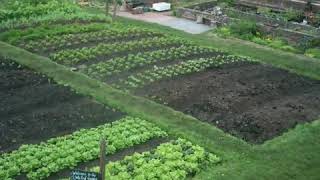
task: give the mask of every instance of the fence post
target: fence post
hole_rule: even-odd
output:
[[[100,145],[100,168],[101,180],[105,180],[105,173],[106,157],[106,140],[103,138],[101,138]]]

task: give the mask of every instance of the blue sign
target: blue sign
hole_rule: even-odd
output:
[[[71,180],[101,180],[101,175],[99,173],[93,172],[88,172],[79,170],[75,170],[71,172]]]

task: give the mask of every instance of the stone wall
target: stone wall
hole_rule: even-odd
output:
[[[249,6],[256,7],[258,6],[269,7],[273,9],[282,10],[289,8],[291,8],[299,10],[304,10],[308,1],[306,0],[237,0],[238,3]],[[312,3],[312,7],[314,11],[320,11],[320,1],[315,1]]]
[[[196,21],[198,22],[200,18],[201,20],[200,21],[208,23],[208,25],[215,26],[219,26],[228,23],[230,19],[226,16],[220,16],[197,10],[193,9],[185,8],[177,8],[177,14],[182,17],[191,20]]]
[[[286,21],[281,19],[271,18],[271,17],[259,14],[241,11],[233,8],[227,8],[223,9],[223,14],[227,14],[229,16],[217,16],[204,11],[196,10],[204,7],[208,7],[210,8],[216,4],[213,2],[208,2],[203,5],[199,4],[194,5],[187,8],[178,8],[177,12],[181,17],[195,21],[199,21],[199,16],[204,21],[208,22],[208,20],[211,22],[210,25],[222,25],[233,22],[238,21],[241,19],[246,19],[258,22],[260,29],[269,34],[274,36],[281,37],[287,40],[292,43],[298,43],[310,39],[316,38],[320,38],[320,29],[311,26],[303,25],[291,22]]]
[[[274,37],[281,37],[281,38],[286,40],[291,44],[298,44],[300,43],[309,41],[309,40],[317,38],[318,40],[320,37],[320,36],[313,35],[295,31],[292,30],[279,27],[274,27],[261,24],[258,25],[260,31],[266,34],[268,34]]]
[[[320,29],[312,26],[297,24],[299,23],[289,22],[284,20],[273,18],[259,14],[244,12],[239,10],[233,9],[225,9],[224,12],[225,13],[232,17],[237,18],[252,20],[254,21],[268,25],[276,25],[281,27],[282,28],[286,29],[290,29],[304,33],[312,35],[319,35],[320,33]]]

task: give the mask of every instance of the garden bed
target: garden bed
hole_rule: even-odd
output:
[[[106,157],[106,163],[108,163],[121,160],[125,158],[127,156],[129,156],[135,153],[140,153],[152,150],[161,144],[169,141],[169,138],[159,138],[157,139],[153,139],[148,141],[148,142],[130,147],[120,151],[114,154],[108,155]],[[83,170],[87,170],[97,166],[99,166],[99,159],[96,159],[79,165],[74,169]],[[64,178],[69,179],[70,173],[71,173],[71,169],[66,169],[64,170],[59,172],[51,175],[48,179],[51,180],[59,179]],[[22,179],[25,177],[21,176],[17,179]]]
[[[68,134],[81,128],[88,128],[103,124],[120,118],[122,114],[95,102],[72,91],[68,88],[61,85],[56,84],[46,77],[42,75],[21,67],[7,60],[0,59],[0,73],[1,77],[0,84],[0,115],[1,119],[0,126],[0,151],[8,151],[18,148],[21,144],[38,143],[49,138]]]
[[[320,117],[320,82],[265,65],[245,63],[244,62],[231,65],[226,65],[222,68],[214,68],[194,74],[181,76],[156,82],[136,90],[136,94],[148,97],[166,104],[175,109],[191,115],[201,120],[211,123],[229,133],[252,143],[261,143],[280,135],[298,124],[312,121]]]

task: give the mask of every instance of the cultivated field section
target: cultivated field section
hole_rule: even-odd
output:
[[[261,60],[234,54],[203,45],[189,37],[175,36],[176,31],[164,29],[157,25],[148,25],[117,18],[113,20],[95,8],[94,14],[88,9],[82,9],[78,5],[62,0],[50,0],[37,4],[21,1],[3,6],[0,1],[0,180],[70,179],[70,174],[76,170],[81,170],[93,173],[105,170],[105,180],[140,180],[223,179],[276,179],[299,179],[309,173],[319,180],[319,158],[320,80],[310,79],[312,72],[302,75],[264,63]],[[99,170],[99,158],[106,156],[106,167]],[[285,62],[289,68],[292,62],[304,63],[297,58]],[[306,66],[294,65],[302,72]],[[106,142],[106,152],[102,151],[103,147],[102,142]]]
[[[319,118],[320,102],[320,82],[308,79],[286,71],[259,64],[240,63],[230,65],[226,65],[221,68],[212,68],[201,72],[159,81],[137,89],[135,93],[168,105],[187,114],[189,114],[201,120],[209,122],[229,133],[252,143],[261,143],[279,135],[294,127],[299,123],[310,122]]]
[[[0,101],[1,109],[0,113],[1,119],[1,127],[0,150],[5,151],[12,150],[22,144],[29,143],[38,143],[49,138],[70,133],[81,128],[89,128],[109,122],[121,118],[123,114],[97,103],[87,98],[77,94],[69,88],[57,84],[49,79],[45,76],[24,68],[8,60],[0,59],[1,78],[0,82],[1,86]]]
[[[78,71],[122,90],[146,97],[161,103],[167,104],[175,109],[191,115],[203,121],[207,121],[229,133],[252,143],[261,143],[279,135],[294,127],[299,123],[308,122],[319,118],[320,102],[320,82],[303,77],[286,71],[262,64],[249,58],[236,56],[210,48],[197,46],[192,43],[182,39],[145,29],[121,25],[115,25],[110,27],[106,25],[93,23],[94,24],[82,24],[69,26],[77,33],[60,32],[56,35],[33,37],[23,37],[12,43],[33,52],[49,57],[53,61],[66,66],[74,71]]]
[[[142,178],[158,177],[162,174],[168,174],[169,179],[179,179],[195,175],[201,167],[221,161],[217,156],[207,152],[202,148],[194,145],[183,139],[169,141],[167,133],[149,122],[140,119],[127,116],[113,109],[101,105],[72,91],[68,88],[57,84],[53,82],[45,76],[24,68],[9,60],[1,59],[1,84],[1,131],[1,149],[3,153],[0,157],[0,179],[16,178],[21,179],[42,179],[63,177],[66,173],[57,173],[61,171],[67,171],[77,166],[83,168],[98,165],[95,161],[99,156],[99,148],[100,138],[108,139],[107,154],[112,154],[112,158],[115,162],[108,163],[106,177],[114,179],[129,179],[136,176]],[[135,154],[120,160],[125,156],[134,153],[136,148],[143,154]],[[130,169],[126,166],[135,166],[135,169]],[[151,171],[144,171],[147,167]],[[157,168],[157,172],[152,168]],[[160,172],[158,168],[163,168]],[[117,154],[119,150],[123,151]]]

